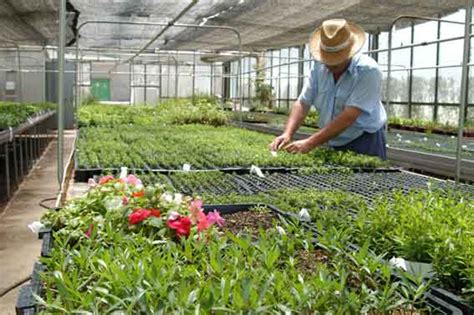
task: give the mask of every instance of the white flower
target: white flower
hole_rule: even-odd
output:
[[[311,221],[311,218],[309,214],[308,209],[304,208],[302,208],[300,212],[298,214],[300,221]]]
[[[28,224],[28,228],[34,233],[37,234],[41,229],[45,227],[42,223],[38,221],[31,222],[33,223]]]
[[[175,193],[174,196],[174,203],[178,205],[180,205],[182,203],[183,199],[183,195],[180,193]]]
[[[167,192],[166,192],[161,195],[161,199],[166,202],[169,203],[173,202],[174,199],[172,194],[171,194]]]
[[[175,211],[171,211],[168,217],[169,220],[175,220],[179,218],[180,216],[180,214],[179,213]]]
[[[104,205],[108,212],[109,211],[110,211],[118,209],[122,207],[122,198],[121,198],[117,196],[112,196],[114,197],[107,197],[104,202]]]
[[[88,181],[88,186],[92,188],[96,187],[98,184],[93,178],[89,178]]]

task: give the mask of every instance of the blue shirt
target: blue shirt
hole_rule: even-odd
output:
[[[365,132],[374,133],[383,127],[387,119],[386,113],[381,101],[382,95],[382,74],[375,60],[365,55],[358,54],[353,57],[349,66],[336,83],[332,73],[328,70],[326,66],[316,61],[313,64],[310,75],[298,99],[305,107],[314,106],[318,110],[320,117],[318,126],[321,128],[327,125],[348,106],[359,108],[362,112],[353,124],[337,136],[329,141],[329,146],[342,146],[361,136]]]

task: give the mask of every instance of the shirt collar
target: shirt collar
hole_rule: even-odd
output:
[[[360,54],[357,54],[352,57],[351,62],[349,66],[346,71],[348,71],[352,74],[354,74],[355,69],[358,63],[360,56]]]

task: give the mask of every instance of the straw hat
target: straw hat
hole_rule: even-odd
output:
[[[309,42],[309,47],[313,57],[322,63],[328,65],[338,65],[349,59],[353,56],[363,47],[365,40],[365,34],[362,28],[343,19],[330,19],[332,20],[327,20],[311,34]]]

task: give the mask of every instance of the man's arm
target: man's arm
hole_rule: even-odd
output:
[[[323,144],[337,136],[354,123],[359,116],[362,112],[362,110],[356,107],[348,106],[326,126],[308,138],[298,141],[293,142],[285,147],[285,150],[292,153],[306,153],[310,151],[318,146]]]
[[[309,110],[309,106],[305,106],[301,101],[298,100],[294,102],[292,107],[291,112],[287,121],[286,125],[285,130],[282,135],[278,136],[274,140],[270,145],[271,151],[276,151],[288,144],[295,133],[301,125],[305,118]]]

